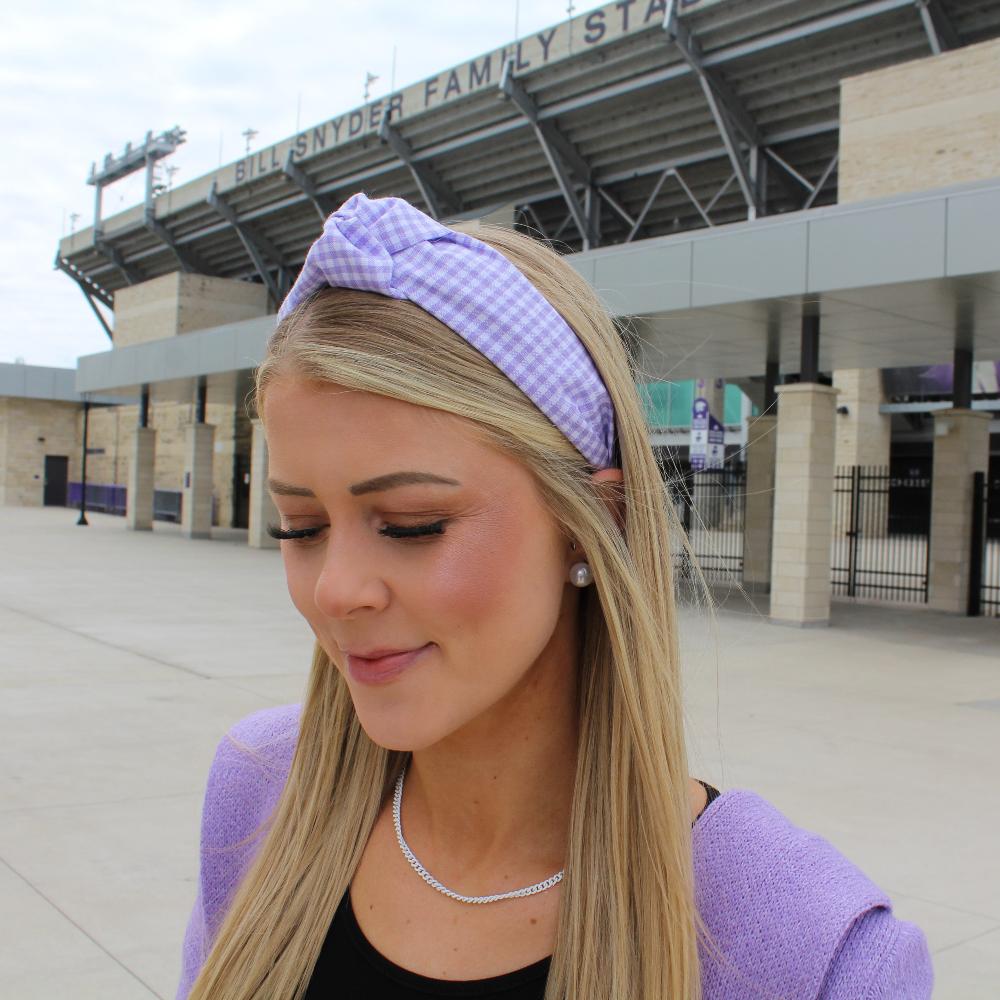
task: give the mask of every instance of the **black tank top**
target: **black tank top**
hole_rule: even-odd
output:
[[[330,927],[305,996],[305,1000],[324,1000],[331,995],[341,1000],[368,1000],[374,996],[382,1000],[425,1000],[429,997],[495,997],[504,1000],[542,1000],[552,956],[546,957],[530,965],[495,977],[466,981],[442,980],[423,976],[400,967],[378,952],[365,937],[355,917],[348,888],[343,897]],[[717,789],[699,780],[709,794],[705,809],[721,794]]]

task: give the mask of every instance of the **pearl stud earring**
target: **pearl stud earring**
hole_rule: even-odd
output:
[[[570,570],[570,581],[573,585],[581,588],[587,586],[593,582],[593,574],[588,562],[582,561],[573,565]],[[574,552],[577,548],[577,544],[574,540],[570,546]]]

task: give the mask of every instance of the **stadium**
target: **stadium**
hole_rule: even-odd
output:
[[[962,615],[1000,615],[1000,83],[1000,5],[979,0],[626,0],[585,12],[323,121],[183,185],[164,190],[158,172],[185,137],[179,128],[153,134],[94,165],[93,223],[59,242],[54,260],[108,333],[108,350],[80,358],[75,371],[0,365],[0,504],[67,505],[119,513],[132,531],[172,519],[187,537],[210,537],[213,527],[245,529],[250,546],[269,547],[266,444],[258,420],[242,406],[279,305],[327,215],[354,191],[405,197],[442,221],[473,220],[515,227],[554,244],[598,289],[637,353],[652,432],[706,573],[768,594],[771,620],[790,625],[827,624],[832,598],[914,604]],[[141,170],[145,176],[145,201],[111,216],[101,211],[104,188]]]

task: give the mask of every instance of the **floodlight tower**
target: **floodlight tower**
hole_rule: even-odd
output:
[[[93,231],[95,244],[101,241],[103,234],[101,224],[102,199],[104,187],[141,169],[146,169],[145,199],[145,214],[151,218],[153,211],[154,164],[173,153],[185,140],[186,132],[177,126],[154,137],[152,131],[148,131],[142,144],[135,147],[129,142],[120,156],[106,155],[100,170],[93,163],[87,184],[95,186],[95,199]]]

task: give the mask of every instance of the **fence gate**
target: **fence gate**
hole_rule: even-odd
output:
[[[973,499],[968,614],[1000,618],[1000,474],[988,475],[977,471],[973,478]]]
[[[928,578],[931,479],[929,470],[910,470],[916,474],[892,475],[888,466],[840,466],[835,472],[831,580],[833,594],[870,601],[927,602]]]
[[[722,468],[692,472],[683,477],[670,480],[668,484],[674,504],[702,574],[708,582],[742,582],[746,475],[745,466],[736,465]],[[679,577],[688,577],[691,568],[686,554],[681,546],[675,546],[675,571]]]

